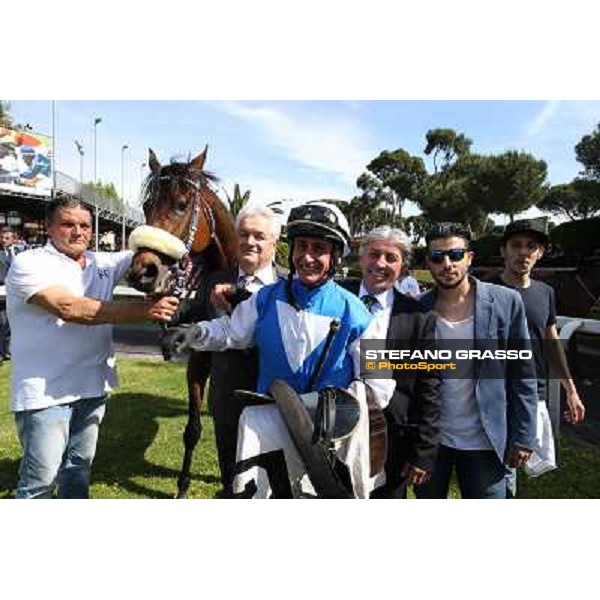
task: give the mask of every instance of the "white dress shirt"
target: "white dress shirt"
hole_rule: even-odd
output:
[[[277,280],[276,270],[273,264],[268,264],[268,265],[257,271],[252,276],[248,276],[240,267],[238,270],[238,284],[240,284],[248,277],[253,277],[253,279],[245,286],[248,291],[254,293],[266,285],[274,284]]]
[[[393,287],[377,295],[373,294],[370,294],[362,282],[361,283],[359,293],[359,298],[361,298],[368,295],[374,297],[376,301],[371,309],[372,314],[376,317],[376,339],[386,339],[394,300],[394,294]]]

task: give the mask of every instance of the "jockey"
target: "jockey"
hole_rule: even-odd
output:
[[[374,319],[359,299],[333,281],[333,276],[343,257],[349,253],[349,227],[343,214],[336,206],[322,202],[309,202],[291,210],[287,225],[287,235],[290,245],[289,259],[290,273],[288,279],[264,287],[237,306],[230,317],[224,317],[186,327],[173,328],[163,343],[172,354],[186,350],[211,351],[258,346],[260,358],[257,392],[268,394],[275,380],[282,380],[300,395],[329,387],[349,389],[356,393],[360,386],[360,339],[374,339]],[[249,425],[253,411],[270,410],[269,419],[282,421],[276,406],[247,407],[240,423],[240,443],[238,447],[238,464],[245,459],[243,452],[244,427],[252,429],[252,435],[262,439],[265,420]],[[374,379],[365,381],[372,391],[377,404],[383,409],[387,406],[395,385],[391,379]],[[366,497],[369,491],[368,472],[349,466],[354,496]],[[288,452],[284,452],[289,476],[293,461]],[[336,321],[336,333],[330,334],[332,321]],[[297,496],[296,489],[292,484],[292,493]],[[326,347],[326,360],[322,359]]]

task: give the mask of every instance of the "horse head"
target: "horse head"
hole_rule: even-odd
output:
[[[142,189],[143,208],[147,225],[139,227],[130,235],[129,245],[135,252],[128,278],[129,284],[136,289],[152,294],[172,294],[185,267],[189,272],[197,256],[205,256],[204,266],[207,271],[232,266],[235,259],[235,238],[233,220],[210,186],[215,177],[204,170],[207,148],[200,154],[186,163],[174,162],[162,167],[153,151],[149,150],[149,165],[151,172]],[[191,273],[187,272],[188,281]]]

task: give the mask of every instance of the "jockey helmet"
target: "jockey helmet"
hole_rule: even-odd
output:
[[[340,256],[347,256],[350,251],[350,231],[346,217],[337,206],[325,202],[311,201],[291,209],[287,223],[287,236],[293,246],[294,239],[301,236],[322,238],[331,241],[337,249]]]

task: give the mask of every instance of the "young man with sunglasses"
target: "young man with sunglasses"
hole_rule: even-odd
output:
[[[534,444],[537,395],[534,366],[527,360],[509,361],[494,368],[494,373],[505,373],[504,377],[490,377],[485,361],[473,360],[463,364],[460,378],[444,377],[441,390],[442,410],[440,425],[440,445],[431,480],[414,488],[418,498],[447,498],[452,470],[456,468],[462,498],[507,498],[506,475],[508,467],[522,467],[528,459]],[[518,293],[513,290],[482,282],[467,274],[474,254],[469,250],[470,234],[465,227],[451,222],[435,225],[426,237],[428,266],[437,286],[421,298],[422,302],[436,313],[436,336],[438,343],[471,348],[485,347],[487,340],[498,340],[498,347],[506,347],[529,339],[523,303]]]

